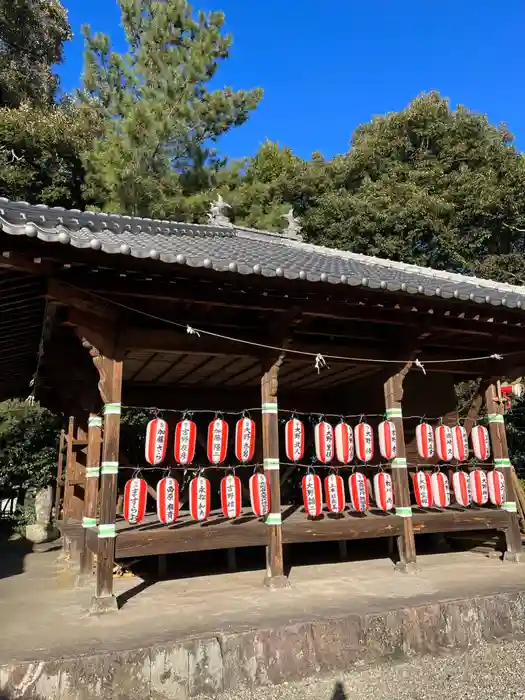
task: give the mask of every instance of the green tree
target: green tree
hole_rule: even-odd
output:
[[[59,0],[0,0],[0,105],[17,107],[25,101],[42,105],[51,103],[56,93],[58,83],[56,75],[52,71],[52,66],[62,60],[63,43],[72,37],[66,11]]]
[[[96,106],[104,119],[105,131],[86,158],[90,187],[102,194],[107,208],[124,213],[152,216],[174,215],[181,208],[181,196],[195,193],[210,186],[210,173],[220,165],[211,144],[232,127],[242,124],[261,99],[262,90],[234,91],[229,88],[210,90],[208,83],[214,77],[220,61],[228,57],[232,38],[221,34],[225,16],[219,12],[193,14],[191,6],[184,0],[119,0],[129,51],[123,55],[112,51],[109,37],[85,28],[86,46],[84,85],[84,98]]]

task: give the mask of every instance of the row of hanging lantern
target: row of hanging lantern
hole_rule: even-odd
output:
[[[307,516],[316,517],[321,514],[323,507],[323,489],[320,477],[314,473],[307,473],[302,480],[302,490],[303,502]],[[353,472],[348,479],[348,485],[350,497],[350,507],[357,512],[364,512],[370,509],[371,493],[370,480],[362,472]],[[333,513],[342,513],[346,506],[344,480],[339,474],[331,473],[324,480],[324,495],[328,510]],[[373,483],[373,492],[376,506],[383,511],[391,510],[394,506],[394,495],[391,474],[381,471],[374,476]]]
[[[458,469],[452,476],[452,489],[457,503],[462,506],[468,506],[472,503],[483,505],[490,501],[494,505],[500,506],[506,501],[506,489],[504,476],[502,472],[496,469],[487,471],[480,469],[474,469],[469,473]],[[423,471],[417,471],[413,476],[413,487],[415,500],[418,506],[428,508],[435,506],[440,507],[449,507],[451,500],[451,494],[449,480],[446,474],[440,471],[436,471],[431,475]]]
[[[418,453],[423,459],[431,459],[436,455],[440,461],[450,461],[454,459],[460,461],[466,461],[469,457],[469,442],[466,429],[460,425],[453,426],[439,425],[434,428],[428,423],[422,422],[416,428],[416,437]],[[472,450],[475,457],[481,461],[487,460],[491,455],[489,433],[486,427],[481,425],[476,425],[472,427],[471,436]]]
[[[158,482],[156,490],[157,517],[162,524],[171,524],[177,520],[180,510],[180,487],[178,481],[170,476],[166,476]],[[124,518],[132,524],[139,524],[145,517],[148,488],[147,482],[138,476],[127,481],[124,492]],[[208,519],[211,502],[211,483],[205,476],[197,475],[189,483],[189,508],[191,516],[196,522]],[[242,493],[241,480],[232,473],[222,478],[220,485],[221,510],[226,518],[238,518],[242,510]],[[250,503],[253,513],[258,517],[266,516],[270,511],[270,490],[267,475],[256,471],[249,480]]]
[[[164,419],[157,417],[148,423],[146,430],[145,457],[147,462],[152,465],[159,465],[165,460],[167,451],[168,437],[168,425]],[[176,462],[182,465],[191,464],[195,456],[197,436],[197,428],[195,422],[188,418],[184,418],[175,426],[174,455]],[[225,420],[217,416],[209,423],[207,438],[207,457],[210,463],[217,465],[223,463],[226,458],[228,445],[229,427]],[[253,459],[255,447],[255,422],[248,416],[244,416],[236,422],[235,435],[235,458],[242,463],[247,463]]]

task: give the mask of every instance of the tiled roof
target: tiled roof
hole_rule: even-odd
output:
[[[45,241],[139,258],[149,258],[165,262],[243,274],[251,274],[366,287],[448,298],[456,298],[483,304],[502,305],[512,308],[525,306],[525,287],[506,284],[319,246],[288,238],[284,235],[239,227],[222,227],[62,209],[11,201],[0,198],[0,228],[9,235],[23,235]]]

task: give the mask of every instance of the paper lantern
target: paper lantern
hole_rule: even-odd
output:
[[[255,435],[256,431],[255,422],[251,419],[247,417],[243,417],[237,421],[235,439],[235,455],[237,460],[244,463],[249,462],[253,458],[255,447]]]
[[[483,505],[487,503],[489,497],[488,488],[487,476],[485,471],[479,469],[475,469],[470,472],[470,485],[472,498],[473,502],[479,505]]]
[[[334,431],[336,456],[338,461],[343,464],[347,464],[353,460],[354,456],[354,436],[352,427],[345,422],[341,422],[336,425]]]
[[[241,482],[239,477],[230,474],[222,478],[220,487],[221,499],[221,507],[224,515],[228,518],[234,518],[239,517],[242,509]]]
[[[353,472],[349,478],[349,489],[352,508],[358,512],[364,512],[370,509],[370,487],[368,479],[360,472]]]
[[[157,500],[157,513],[159,521],[164,524],[168,524],[172,523],[178,518],[179,512],[179,485],[176,479],[169,477],[165,477],[158,482],[156,490]]]
[[[265,517],[270,511],[270,496],[269,479],[265,473],[257,472],[251,476],[249,482],[250,498],[250,502],[253,513],[258,517]]]
[[[418,471],[412,475],[413,482],[414,496],[418,506],[424,508],[430,508],[433,506],[432,487],[430,475],[423,471]]]
[[[368,423],[362,422],[355,426],[354,435],[355,433],[355,449],[357,457],[360,461],[367,462],[372,461],[374,454],[373,431],[371,426]]]
[[[435,448],[433,429],[430,424],[423,422],[416,427],[416,437],[418,453],[423,459],[433,459]]]
[[[332,461],[334,454],[334,434],[332,425],[325,421],[320,421],[315,427],[314,433],[315,435],[315,449],[317,458],[320,462],[325,464]]]
[[[452,481],[454,495],[457,503],[462,506],[469,506],[472,500],[469,475],[465,471],[459,470],[453,474]]]
[[[453,445],[452,430],[449,426],[443,425],[438,425],[435,430],[435,443],[437,455],[440,460],[449,461],[453,458]]]
[[[209,425],[208,431],[207,450],[208,461],[213,464],[220,464],[225,460],[227,452],[228,440],[228,425],[225,420],[216,417]]]
[[[466,430],[463,426],[457,425],[452,427],[452,446],[454,459],[462,462],[467,460],[469,456],[469,449],[468,438]]]
[[[310,473],[305,475],[302,480],[302,487],[303,499],[305,510],[308,516],[315,517],[321,514],[322,510],[322,494],[321,481],[318,475]]]
[[[495,505],[500,506],[506,501],[506,488],[504,474],[498,470],[490,470],[487,475],[487,483],[490,502]]]
[[[374,499],[378,508],[384,511],[391,510],[394,506],[394,496],[392,478],[390,474],[383,471],[381,471],[374,475]]]
[[[191,464],[195,456],[197,430],[196,425],[192,420],[184,419],[176,424],[175,437],[174,454],[176,462],[182,465]]]
[[[211,492],[210,483],[208,479],[202,476],[197,476],[190,481],[189,488],[189,500],[190,512],[193,519],[197,521],[203,521],[209,516],[210,508]]]
[[[444,473],[439,471],[440,472],[434,472],[431,476],[431,484],[432,498],[435,506],[443,508],[450,506],[450,489],[448,477]]]
[[[489,432],[486,427],[479,425],[475,425],[472,429],[471,436],[473,451],[476,458],[481,461],[487,460],[490,456],[490,447]]]
[[[141,522],[145,516],[147,497],[147,485],[146,481],[140,478],[132,478],[125,483],[124,496],[124,518],[131,524],[136,524]]]
[[[163,462],[166,457],[168,429],[167,422],[160,418],[156,418],[147,423],[146,433],[145,456],[146,461],[152,465],[157,465]]]
[[[378,427],[379,448],[381,456],[388,460],[394,459],[396,456],[397,443],[396,438],[396,426],[391,420],[385,420],[380,423]]]
[[[324,479],[325,495],[325,501],[330,512],[337,513],[343,512],[345,507],[345,503],[344,482],[342,477],[337,474],[330,474]]]
[[[304,426],[302,422],[296,418],[292,418],[287,421],[285,428],[285,449],[287,457],[291,462],[296,462],[303,458],[304,454]]]

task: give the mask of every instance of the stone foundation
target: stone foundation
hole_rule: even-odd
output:
[[[461,649],[486,641],[525,634],[525,593],[502,593],[481,597],[453,600],[371,614],[312,621],[294,625],[178,641],[165,645],[122,652],[96,654],[56,660],[36,660],[31,662],[0,666],[0,698],[43,700],[150,700],[185,700],[200,695],[215,696],[217,692],[297,680],[313,675],[345,670],[356,662],[373,662],[392,657],[431,653],[443,649]]]

